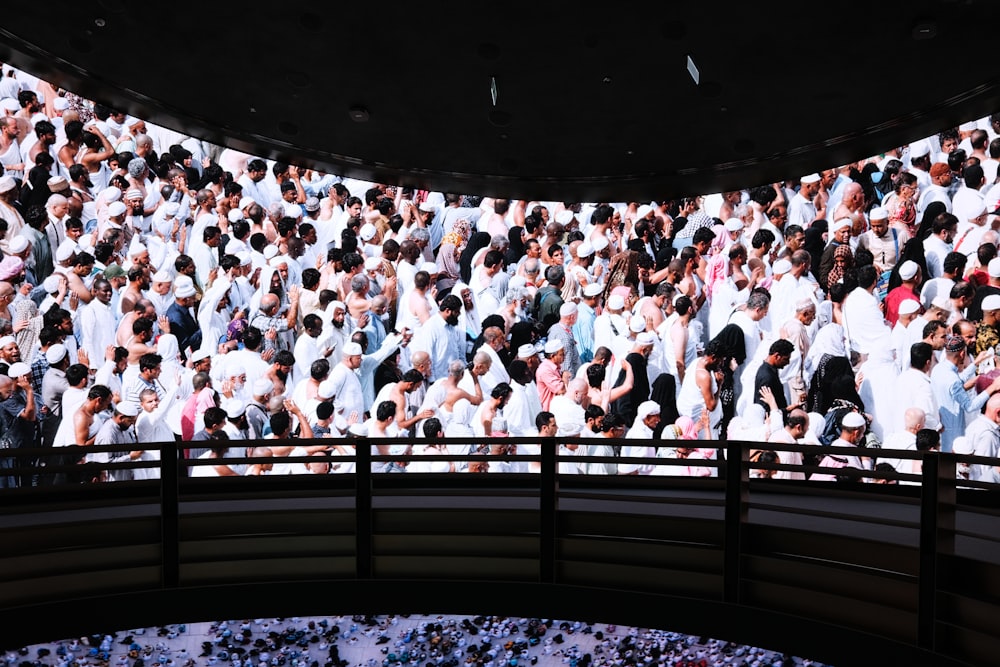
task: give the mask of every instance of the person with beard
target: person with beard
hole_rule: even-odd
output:
[[[448,364],[455,359],[465,360],[463,332],[458,328],[459,318],[462,312],[462,300],[457,296],[450,294],[441,301],[439,312],[430,318],[414,337],[411,347],[415,351],[423,351],[428,353],[432,359],[431,382],[448,376]]]

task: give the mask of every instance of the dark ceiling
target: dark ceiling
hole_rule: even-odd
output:
[[[1000,3],[983,0],[935,0],[829,3],[745,2],[593,3],[331,3],[179,5],[100,0],[88,3],[21,3],[0,22],[0,58],[87,98],[108,103],[150,121],[247,152],[357,178],[460,193],[566,201],[658,200],[756,185],[859,159],[1000,109],[1000,91],[990,26],[1000,21]],[[686,64],[689,55],[701,76],[696,85]]]

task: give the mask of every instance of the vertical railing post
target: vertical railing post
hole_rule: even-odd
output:
[[[723,598],[726,603],[736,604],[740,602],[742,552],[743,550],[743,530],[747,519],[749,495],[749,483],[748,450],[742,441],[728,441],[726,449],[724,566],[723,579]]]
[[[355,466],[356,474],[355,512],[356,520],[356,578],[361,579],[368,579],[372,577],[373,571],[373,534],[372,471],[371,446],[363,439],[357,439],[356,444],[356,462]]]
[[[558,513],[558,461],[557,452],[559,445],[553,438],[547,438],[542,441],[540,449],[541,456],[539,502],[539,582],[544,583],[555,583],[556,535],[556,525]]]
[[[176,441],[160,444],[161,534],[161,587],[166,588],[176,588],[179,584],[179,487],[181,450],[177,447]]]
[[[918,595],[918,612],[917,645],[924,649],[935,650],[936,641],[937,601],[941,557],[954,554],[956,487],[956,459],[954,454],[947,453],[925,452],[922,458],[922,483],[921,490]]]

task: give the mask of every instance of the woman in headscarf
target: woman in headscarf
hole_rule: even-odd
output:
[[[614,255],[610,260],[607,278],[602,299],[606,303],[614,289],[621,286],[625,286],[631,291],[638,289],[639,281],[638,262],[639,252],[632,250],[625,250]]]
[[[22,360],[30,361],[35,353],[38,345],[38,337],[43,324],[43,316],[39,311],[34,301],[29,298],[22,298],[13,302],[10,307],[13,316],[12,327],[17,344]]]
[[[933,229],[933,221],[939,215],[947,211],[945,203],[938,201],[932,201],[926,207],[916,229],[915,238],[919,239],[921,242],[931,235]],[[901,260],[896,263],[897,267],[903,261]]]
[[[854,265],[854,255],[849,244],[845,243],[834,247],[833,260],[833,266],[830,270],[827,276],[827,283],[824,290],[828,292],[831,286],[844,280],[846,274]]]
[[[736,406],[735,385],[735,369],[743,365],[746,360],[746,346],[743,330],[736,324],[728,324],[709,342],[717,341],[718,345],[716,355],[720,360],[718,367],[722,372],[722,380],[719,384],[719,403],[721,407],[721,413],[717,432],[724,435],[727,431],[728,424],[734,415]],[[713,420],[712,427],[717,425]],[[709,347],[706,346],[706,355]]]
[[[459,260],[460,274],[462,282],[469,284],[472,278],[473,264],[473,259],[479,251],[489,245],[491,238],[489,234],[485,232],[476,232],[471,235],[468,243],[462,252]]]
[[[810,272],[817,281],[819,280],[819,271],[822,255],[827,243],[828,224],[826,220],[815,220],[810,227],[805,231],[805,238],[803,244],[803,249],[809,252],[811,256]]]
[[[526,236],[526,230],[522,227],[515,225],[508,230],[508,236],[509,244],[505,256],[505,261],[508,266],[516,266],[522,257],[524,257],[526,252],[524,240]]]
[[[900,267],[908,260],[915,262],[920,269],[920,274],[922,277],[921,283],[915,286],[915,290],[919,293],[923,286],[923,284],[929,277],[923,245],[923,241],[917,238],[910,238],[903,246],[898,260],[890,274],[887,286],[887,292],[891,291],[902,284],[902,279],[899,274]]]
[[[455,245],[452,238],[441,243],[438,253],[437,260],[437,264],[439,271],[435,285],[438,293],[444,293],[450,290],[461,278],[461,269],[459,264],[459,260],[461,256],[461,251],[460,247]]]
[[[855,375],[848,356],[825,354],[819,360],[818,366],[811,379],[808,397],[808,410],[825,415],[838,399],[848,400],[857,407],[859,411],[864,411],[864,404],[857,391]]]

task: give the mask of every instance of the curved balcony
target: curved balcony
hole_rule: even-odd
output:
[[[160,480],[11,489],[1,492],[0,616],[4,645],[21,645],[113,628],[242,617],[372,613],[479,613],[550,616],[670,629],[767,647],[840,665],[875,664],[941,665],[996,664],[1000,646],[993,624],[1000,607],[1000,496],[984,484],[955,480],[960,462],[997,463],[953,454],[893,452],[894,457],[922,460],[920,476],[865,473],[865,477],[895,478],[897,485],[751,479],[747,451],[760,444],[728,442],[716,477],[559,475],[556,447],[543,446],[539,474],[371,474],[369,446],[357,449],[356,474],[242,478],[187,478],[173,443],[163,444]],[[805,452],[815,447],[775,446]]]

